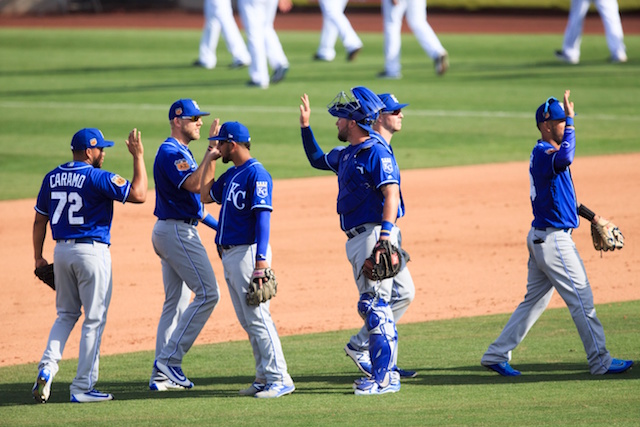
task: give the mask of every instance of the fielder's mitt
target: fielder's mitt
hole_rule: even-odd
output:
[[[388,240],[379,240],[375,246],[370,257],[366,259],[362,268],[362,272],[369,280],[376,281],[382,280],[393,277],[399,273],[401,265],[401,255],[397,247]]]
[[[622,249],[624,245],[624,237],[617,226],[611,222],[601,217],[596,223],[591,223],[591,234],[594,248],[599,251],[612,251],[616,249]]]
[[[265,302],[276,296],[277,290],[277,282],[275,274],[270,268],[265,268],[261,269],[255,269],[252,275],[252,278],[246,296],[246,301],[249,306],[257,306],[261,303]]]
[[[41,267],[35,268],[34,274],[42,281],[54,290],[55,290],[54,269],[53,264],[48,264]]]

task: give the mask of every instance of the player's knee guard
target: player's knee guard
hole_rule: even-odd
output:
[[[358,310],[360,314],[364,318],[366,327],[369,332],[369,348],[370,358],[372,365],[372,376],[374,380],[383,386],[388,386],[392,369],[395,365],[397,342],[397,333],[392,311],[387,303],[369,294],[363,294],[358,304]]]

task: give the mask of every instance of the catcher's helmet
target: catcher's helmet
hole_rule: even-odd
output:
[[[373,131],[371,127],[377,118],[380,112],[385,106],[381,99],[373,92],[367,88],[362,86],[351,88],[352,97],[343,91],[339,93],[327,107],[329,112],[333,116],[353,120],[357,122],[360,127],[369,132]]]

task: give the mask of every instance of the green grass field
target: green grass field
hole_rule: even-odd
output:
[[[120,426],[143,425],[253,425],[304,426],[336,425],[405,426],[637,426],[640,415],[640,367],[616,376],[593,376],[589,374],[583,348],[567,308],[546,311],[522,344],[515,350],[512,363],[524,373],[516,378],[501,377],[481,367],[478,360],[509,317],[503,315],[399,325],[401,366],[420,371],[417,378],[404,380],[400,393],[370,397],[353,395],[351,384],[358,376],[355,366],[341,351],[352,331],[283,337],[282,341],[289,369],[298,389],[292,395],[268,401],[238,396],[238,391],[253,380],[253,359],[248,341],[194,346],[186,357],[182,366],[196,386],[190,391],[148,392],[147,385],[153,351],[101,357],[99,388],[115,394],[114,402],[81,405],[69,403],[69,384],[75,374],[76,360],[64,360],[52,387],[52,397],[46,405],[35,405],[29,392],[37,371],[35,364],[0,368],[0,424],[10,426],[45,425],[55,426],[98,425]],[[640,302],[599,305],[597,310],[607,333],[607,346],[615,357],[637,358],[640,324]]]
[[[335,121],[324,108],[339,91],[363,84],[378,92],[394,92],[402,102],[409,102],[401,134],[394,138],[395,151],[402,169],[527,160],[537,136],[533,111],[549,96],[561,97],[565,88],[571,89],[577,112],[578,156],[640,152],[640,36],[626,36],[630,63],[610,65],[604,36],[584,36],[581,66],[569,66],[556,62],[552,51],[561,45],[561,35],[441,35],[441,39],[451,55],[451,72],[439,79],[411,34],[403,37],[403,80],[377,80],[375,74],[382,69],[382,35],[362,34],[365,48],[354,64],[343,62],[341,50],[335,63],[317,63],[310,60],[318,41],[318,33],[284,32],[280,35],[292,66],[286,81],[265,91],[245,87],[247,71],[226,69],[231,60],[221,43],[218,68],[212,72],[193,67],[200,31],[50,30],[1,28],[0,33],[0,108],[0,200],[35,197],[44,173],[70,158],[69,143],[74,132],[83,127],[97,127],[118,144],[107,152],[105,168],[131,177],[131,160],[123,141],[132,127],[142,129],[148,173],[157,147],[169,133],[167,113],[172,101],[191,96],[216,117],[244,122],[252,132],[253,152],[278,179],[315,175],[301,149],[298,120],[299,95],[309,93],[312,105],[312,127],[324,149],[337,145]],[[640,367],[618,377],[593,377],[588,374],[583,348],[565,308],[547,311],[514,355],[514,366],[527,374],[515,379],[502,378],[479,367],[479,358],[507,320],[507,315],[400,325],[401,366],[419,370],[420,377],[405,381],[399,394],[368,398],[353,396],[350,383],[357,377],[354,367],[341,350],[351,331],[287,337],[282,340],[289,367],[299,389],[290,397],[265,402],[236,396],[252,379],[253,363],[247,341],[193,347],[185,360],[185,370],[198,386],[192,391],[152,395],[145,389],[153,356],[151,352],[102,357],[99,387],[116,395],[115,402],[93,405],[68,405],[68,386],[75,373],[75,360],[62,361],[49,405],[33,405],[29,392],[36,373],[35,364],[0,368],[0,425],[372,425],[376,426],[461,425],[512,426],[604,425],[637,426],[640,419]],[[640,301],[597,306],[605,327],[608,347],[616,357],[637,358],[640,341]],[[206,141],[192,145],[196,158],[202,158]]]
[[[292,178],[323,173],[310,168],[301,147],[298,119],[300,94],[309,93],[312,106],[312,127],[323,149],[338,145],[334,119],[326,111],[326,106],[338,92],[362,84],[378,92],[394,92],[402,102],[409,102],[402,132],[393,142],[399,163],[403,169],[526,160],[538,136],[533,117],[536,107],[550,96],[561,97],[565,88],[571,89],[577,112],[578,156],[640,151],[640,36],[626,36],[630,63],[609,65],[604,36],[584,36],[582,63],[573,67],[555,61],[553,50],[561,45],[561,35],[441,35],[442,41],[451,54],[451,71],[440,79],[411,34],[403,35],[403,80],[381,80],[374,77],[382,68],[382,35],[370,33],[361,35],[366,46],[354,64],[345,62],[339,45],[338,59],[331,64],[311,61],[318,41],[318,33],[284,32],[280,35],[292,67],[285,81],[266,90],[244,87],[248,78],[246,70],[230,70],[225,66],[232,61],[221,42],[219,49],[219,67],[212,71],[193,67],[200,31],[66,30],[0,29],[0,53],[5,60],[0,63],[0,106],[4,112],[0,118],[0,199],[35,197],[44,173],[70,158],[69,145],[72,134],[82,127],[97,127],[119,144],[108,152],[104,167],[129,178],[132,174],[130,156],[122,142],[132,127],[141,128],[146,148],[146,164],[150,171],[157,146],[169,135],[167,112],[173,100],[189,96],[220,120],[239,120],[248,126],[252,134],[254,155],[264,163],[275,178]],[[203,156],[206,140],[191,144],[197,159]]]

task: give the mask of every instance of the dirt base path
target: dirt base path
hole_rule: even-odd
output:
[[[400,323],[511,312],[525,294],[527,252],[525,242],[531,219],[527,163],[518,163],[426,170],[403,171],[403,193],[407,207],[407,216],[399,221],[405,246],[412,256],[410,267],[417,289],[415,300]],[[276,181],[274,185],[274,209],[271,240],[274,252],[273,266],[279,277],[279,293],[272,303],[272,312],[281,335],[287,335],[356,328],[362,324],[354,306],[358,296],[344,251],[345,235],[340,231],[335,206],[337,184],[334,176]],[[591,247],[589,229],[583,224],[573,235],[585,263],[597,304],[640,299],[638,280],[640,221],[640,153],[593,158],[578,158],[572,169],[579,196],[591,208],[615,221],[625,233],[628,242],[622,251],[601,255]],[[112,240],[114,291],[101,351],[110,354],[153,349],[163,298],[160,263],[151,246],[150,238],[153,224],[154,191],[144,205],[117,205],[113,223]],[[0,203],[0,255],[4,298],[0,299],[1,342],[0,366],[39,361],[55,316],[55,294],[34,277],[31,237],[34,200],[20,200]],[[225,283],[220,283],[222,299],[195,344],[202,344],[247,338],[236,320]],[[198,226],[218,280],[222,280],[222,266],[213,248],[214,232],[206,227]],[[76,325],[65,351],[65,358],[77,358],[80,325]],[[45,257],[52,262],[53,244],[49,236],[45,246]],[[552,307],[563,306],[557,295],[551,303]]]

